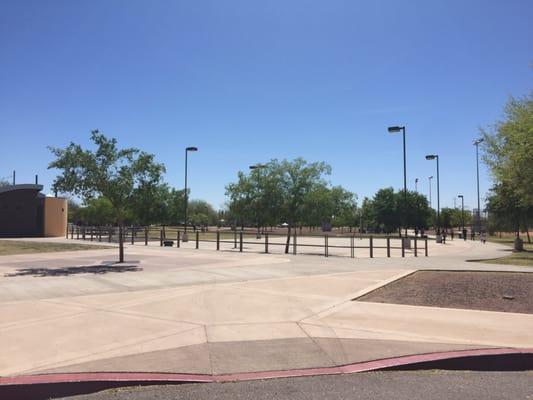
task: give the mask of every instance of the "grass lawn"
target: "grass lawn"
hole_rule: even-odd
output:
[[[533,244],[528,244],[527,239],[523,238],[524,242],[524,252],[512,252],[507,256],[495,259],[486,260],[482,261],[486,263],[497,264],[513,265],[524,266],[533,266]],[[500,238],[495,236],[488,237],[488,241],[496,243],[503,244],[513,247],[514,237],[504,237]]]
[[[0,240],[0,256],[4,255],[27,254],[33,253],[54,252],[67,251],[84,250],[105,249],[112,248],[107,246],[99,246],[80,244],[50,243],[42,242],[26,241]]]

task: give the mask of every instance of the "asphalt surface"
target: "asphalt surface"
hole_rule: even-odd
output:
[[[396,371],[361,373],[349,375],[321,376],[227,383],[201,384],[191,384],[160,386],[134,387],[110,390],[88,395],[66,397],[62,399],[77,400],[143,400],[153,399],[208,400],[224,400],[289,399],[293,400],[336,399],[366,399],[379,400],[383,399],[406,400],[444,399],[449,400],[533,399],[533,372],[484,372],[431,370],[433,371]]]

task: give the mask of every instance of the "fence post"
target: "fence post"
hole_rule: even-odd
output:
[[[72,225],[71,228],[71,240],[75,239],[74,238],[74,225]]]
[[[91,243],[93,241],[94,227],[91,226],[90,239]]]
[[[387,237],[386,241],[387,251],[387,257],[390,258],[390,237]]]
[[[160,229],[160,245],[162,248],[163,244],[163,229]]]
[[[108,227],[108,242],[111,243],[112,239],[112,237],[113,227],[109,226],[111,227]],[[85,235],[85,230],[84,233]]]
[[[293,255],[296,255],[297,253],[297,236],[296,232],[294,232],[293,237]]]
[[[180,239],[181,233],[178,228],[177,233],[177,248],[180,248]]]
[[[103,228],[99,227],[99,231],[98,236],[99,236],[98,241],[101,242],[102,240],[102,229]]]
[[[132,227],[131,230],[131,236],[132,234],[131,240],[131,244],[134,245],[135,241],[135,236],[136,232],[134,227]]]
[[[199,249],[199,232],[197,229],[196,234],[196,244],[195,248],[198,249]]]
[[[265,252],[267,255],[269,251],[268,248],[268,233],[265,233]]]
[[[243,250],[243,233],[241,230],[240,235],[240,244],[239,251],[242,252]]]
[[[80,238],[80,228],[81,227],[77,226],[76,229],[77,240],[81,239]]]
[[[325,254],[324,252],[325,257],[328,257],[329,256],[328,247],[328,236],[326,233],[324,236],[325,241],[324,239],[324,248]]]
[[[415,235],[414,242],[414,256],[417,257],[418,255],[417,256],[418,251],[417,244],[417,238]]]
[[[350,250],[351,258],[354,258],[355,256],[354,242],[354,238],[353,234],[350,238]]]
[[[234,236],[234,249],[238,248],[237,247],[237,232],[236,228],[237,229],[235,225]]]
[[[428,254],[428,241],[426,236],[425,241],[425,255],[427,258]]]
[[[373,238],[372,234],[369,238],[369,246],[370,258],[373,258]]]
[[[220,232],[221,231],[217,230],[216,235],[216,250],[220,250]]]
[[[405,251],[404,238],[402,238],[404,237],[400,238],[401,242],[401,256],[404,257],[405,257]]]
[[[66,239],[68,239],[68,233],[69,233],[68,229],[68,225],[67,224],[66,231]]]

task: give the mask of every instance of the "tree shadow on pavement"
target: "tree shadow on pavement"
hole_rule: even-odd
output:
[[[143,271],[143,268],[135,265],[126,265],[109,263],[105,264],[84,266],[79,266],[55,268],[38,268],[40,267],[18,269],[14,272],[4,274],[5,277],[25,276],[29,275],[37,277],[62,276],[68,276],[78,274],[101,274],[112,273],[135,272]]]

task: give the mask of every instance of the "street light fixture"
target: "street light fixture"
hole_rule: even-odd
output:
[[[259,205],[258,205],[256,210],[257,216],[256,214],[257,220],[257,230],[256,239],[261,239],[260,229],[259,214]],[[259,170],[267,167],[266,166],[265,164],[256,164],[254,165],[249,166],[249,169],[253,171],[254,170]]]
[[[479,176],[479,157],[478,150],[479,144],[483,142],[485,138],[477,138],[473,143],[476,147],[476,163],[477,185],[477,222],[478,234],[481,230],[481,225],[480,204],[480,197]]]
[[[188,206],[188,191],[187,187],[188,173],[188,152],[197,152],[199,148],[195,147],[187,147],[185,150],[185,191],[184,195],[185,201],[184,232],[182,240],[183,242],[187,242],[188,241],[187,230],[188,218],[187,220]]]
[[[436,159],[437,167],[437,235],[441,234],[440,233],[440,192],[439,171],[439,156],[435,154],[430,154],[432,155],[426,155],[426,160],[432,160]]]
[[[466,240],[466,235],[464,217],[464,197],[463,195],[459,195],[456,197],[461,198],[461,210],[462,214],[461,215],[462,227],[462,231],[463,239]]]
[[[417,186],[419,179],[417,178],[415,178],[415,192],[418,192],[417,187]]]
[[[404,184],[404,214],[405,234],[406,239],[407,237],[407,199],[407,187],[406,164],[406,145],[405,130],[405,126],[392,126],[388,128],[388,133],[397,133],[401,131],[403,135],[403,162]]]

